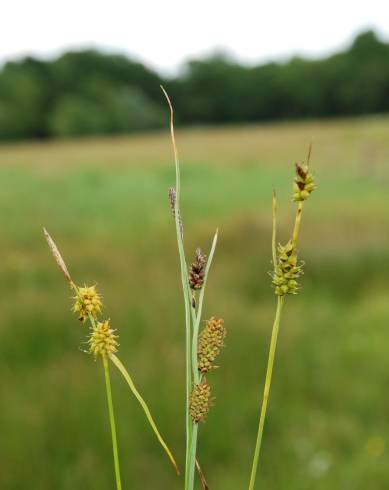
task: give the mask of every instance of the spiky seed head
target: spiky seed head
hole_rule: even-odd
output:
[[[197,247],[195,254],[195,260],[191,265],[189,269],[189,284],[191,289],[196,291],[201,289],[203,285],[204,281],[205,274],[206,256],[202,254],[201,249]]]
[[[272,282],[275,287],[275,294],[278,296],[283,296],[287,294],[297,294],[299,287],[298,280],[303,273],[303,263],[298,264],[297,251],[291,240],[285,245],[278,244],[277,255],[277,263],[275,266],[272,276]]]
[[[115,330],[110,328],[109,320],[102,322],[97,322],[96,328],[92,329],[91,335],[88,342],[89,344],[89,351],[96,357],[100,355],[108,357],[116,352],[119,345],[117,341],[118,337],[115,333]]]
[[[190,396],[189,405],[189,412],[192,419],[194,423],[198,423],[204,421],[207,415],[212,404],[211,389],[209,385],[205,379],[200,383],[195,385],[193,390]]]
[[[212,318],[207,321],[202,331],[200,332],[198,344],[198,370],[204,374],[218,367],[214,363],[215,360],[220,353],[221,348],[224,346],[224,340],[227,334],[223,320],[212,317]]]
[[[101,298],[95,286],[86,286],[78,288],[78,294],[74,298],[75,302],[72,310],[79,315],[79,320],[84,323],[89,314],[95,319],[101,312],[102,305]]]
[[[301,202],[306,200],[309,196],[315,189],[316,185],[315,187],[313,176],[309,171],[308,165],[296,163],[296,176],[294,181],[293,190],[293,201],[297,202]]]

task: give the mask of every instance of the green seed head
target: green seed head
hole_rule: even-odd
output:
[[[310,194],[314,191],[315,187],[314,180],[312,175],[309,171],[308,165],[304,165],[296,163],[296,176],[294,181],[293,190],[293,201],[297,202],[301,202],[307,200]]]
[[[272,282],[275,287],[275,294],[278,296],[283,296],[287,294],[297,294],[299,288],[298,279],[303,274],[302,263],[298,264],[297,253],[293,244],[290,240],[286,245],[278,245],[277,263],[272,276]]]

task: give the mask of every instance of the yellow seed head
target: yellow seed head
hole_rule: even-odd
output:
[[[75,303],[72,310],[79,315],[79,320],[84,323],[88,315],[90,313],[94,319],[101,313],[102,304],[100,296],[96,290],[96,286],[88,286],[78,288],[79,295],[74,297]]]
[[[195,385],[193,390],[190,396],[189,407],[189,412],[193,422],[198,423],[204,421],[209,411],[210,407],[212,403],[211,393],[211,389],[209,385],[205,379],[199,384]]]
[[[277,262],[272,277],[273,277],[272,281],[275,288],[275,294],[278,296],[283,296],[287,294],[297,294],[299,288],[298,279],[303,274],[302,263],[298,264],[297,253],[295,247],[290,240],[285,246],[279,245],[278,247]]]
[[[94,354],[97,358],[98,355],[104,355],[109,356],[117,352],[117,348],[119,345],[117,341],[118,337],[115,333],[115,330],[110,328],[109,320],[102,322],[98,322],[96,328],[92,330],[92,332],[89,341],[88,340],[90,353]]]
[[[298,202],[305,201],[309,196],[315,189],[314,179],[312,175],[309,171],[309,166],[296,163],[296,175],[293,186],[293,201]]]
[[[223,343],[227,333],[222,320],[213,317],[207,321],[205,326],[199,335],[198,350],[198,370],[202,373],[206,373],[218,367],[213,364],[219,353],[224,344]]]

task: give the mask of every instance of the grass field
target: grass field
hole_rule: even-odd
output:
[[[220,239],[207,294],[206,314],[224,317],[229,334],[218,372],[212,375],[216,402],[205,425],[201,426],[199,456],[212,490],[243,490],[247,487],[275,300],[270,284],[271,194],[274,185],[279,197],[279,239],[287,240],[292,222],[291,186],[294,160],[304,158],[310,140],[313,144],[312,167],[319,187],[305,208],[299,253],[306,263],[302,294],[287,300],[281,331],[257,488],[272,490],[379,490],[388,488],[389,474],[389,302],[389,117],[353,120],[178,131],[183,183],[182,205],[189,258],[197,246],[208,249],[215,227],[220,227]],[[74,278],[80,283],[98,283],[112,324],[120,330],[120,354],[149,403],[161,429],[184,466],[184,339],[183,310],[173,221],[168,205],[167,188],[174,183],[174,169],[168,132],[153,135],[122,138],[0,146],[1,300],[0,331],[1,404],[0,488],[6,490],[106,490],[114,487],[110,437],[101,365],[82,352],[87,332],[70,312],[70,291],[49,254],[41,229],[46,226],[61,249]],[[113,386],[118,422],[124,489],[183,489],[183,481],[176,477],[122,379],[114,373]]]

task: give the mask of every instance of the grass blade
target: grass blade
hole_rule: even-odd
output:
[[[146,403],[135,386],[135,385],[130,375],[122,363],[116,355],[112,354],[110,358],[114,364],[118,369],[128,384],[133,394],[138,401],[142,408],[150,425],[162,447],[163,447],[166,453],[174,467],[179,476],[180,473],[178,466],[170,450],[165,442],[162,437],[153,419],[150,411]]]

